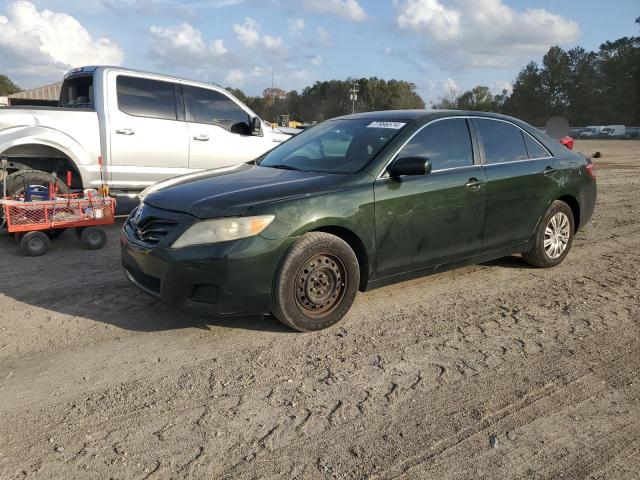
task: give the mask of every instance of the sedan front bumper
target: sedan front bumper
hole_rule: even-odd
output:
[[[200,314],[217,315],[239,315],[271,313],[271,293],[274,275],[280,261],[290,244],[291,240],[271,240],[258,236],[227,242],[173,249],[162,242],[150,249],[140,244],[128,220],[121,233],[121,260],[126,277],[136,286],[170,306]]]

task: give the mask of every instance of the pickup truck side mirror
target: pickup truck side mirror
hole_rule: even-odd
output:
[[[397,159],[388,167],[387,171],[392,178],[396,179],[402,176],[409,176],[426,175],[431,173],[432,165],[429,159],[425,157],[402,157]]]
[[[256,116],[252,118],[251,119],[251,127],[252,135],[256,135],[257,136],[262,134],[262,123],[260,118]]]

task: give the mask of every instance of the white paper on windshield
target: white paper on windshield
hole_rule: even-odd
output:
[[[404,125],[405,127],[406,123],[400,122],[391,122],[375,121],[366,126],[368,127],[366,128],[376,128],[397,129],[401,129]]]

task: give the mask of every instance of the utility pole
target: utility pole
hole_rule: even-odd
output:
[[[352,102],[352,114],[355,114],[355,104],[358,98],[359,86],[358,82],[353,82],[349,91],[350,93],[350,99]]]

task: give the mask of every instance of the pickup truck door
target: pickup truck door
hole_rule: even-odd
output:
[[[189,129],[184,119],[184,111],[179,84],[136,76],[122,75],[114,71],[109,81],[109,91],[117,93],[109,98],[109,117],[110,161],[108,166],[112,186],[116,188],[130,188],[136,190],[164,179],[188,172],[189,144]]]
[[[238,104],[225,94],[216,90],[187,85],[183,85],[183,89],[190,145],[189,169],[207,169],[218,168],[250,161],[278,144],[268,136],[251,135],[251,115]]]

